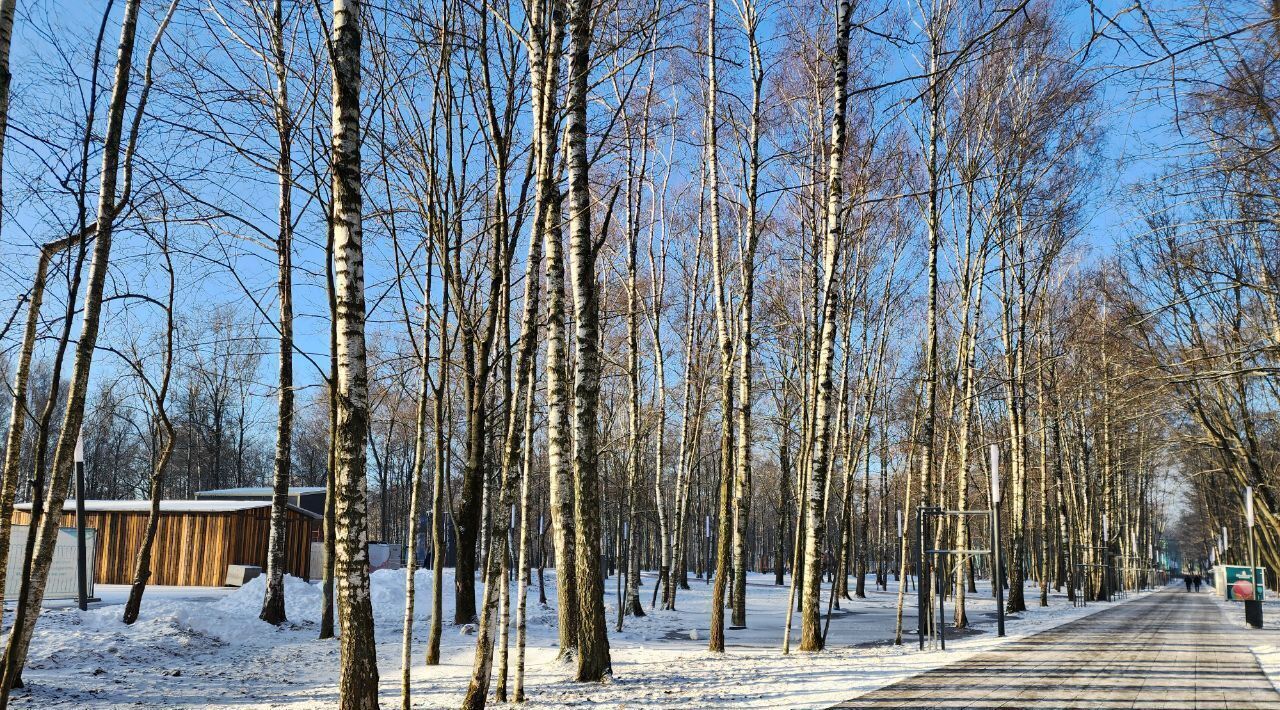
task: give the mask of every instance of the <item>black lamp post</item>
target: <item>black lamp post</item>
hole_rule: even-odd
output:
[[[898,542],[894,552],[895,557],[894,564],[894,570],[900,570],[902,561],[902,540],[904,536],[904,530],[903,511],[901,507],[896,510],[897,518],[897,534]],[[913,575],[908,574],[898,580],[900,585],[907,584],[907,590],[911,589],[910,581]]]
[[[1245,499],[1250,577],[1253,583],[1252,599],[1244,600],[1246,623],[1253,628],[1262,628],[1264,624],[1262,604],[1261,600],[1262,592],[1261,588],[1265,581],[1258,578],[1255,554],[1254,527],[1255,523],[1253,493],[1253,486],[1247,486],[1245,490]]]
[[[84,473],[84,454],[82,434],[77,437],[74,456],[75,473],[77,548],[77,565],[76,569],[77,583],[77,598],[79,610],[87,610],[88,600],[87,575],[87,552],[85,536],[85,515],[84,496],[85,492]]]
[[[1108,603],[1112,601],[1112,576],[1111,555],[1109,521],[1109,516],[1104,513],[1102,521],[1103,533],[1102,567],[1103,573],[1103,587],[1105,599]]]
[[[1000,512],[1001,492],[999,478],[999,445],[991,444],[990,448],[991,470],[992,537],[991,547],[993,572],[992,577],[992,584],[994,588],[997,608],[997,635],[1001,637],[1005,636],[1005,628],[1003,582],[1001,552],[1000,519]]]

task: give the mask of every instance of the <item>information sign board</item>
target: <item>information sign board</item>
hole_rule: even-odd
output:
[[[1248,566],[1240,566],[1220,565],[1215,570],[1215,586],[1224,599],[1231,601],[1262,601],[1265,597],[1265,568],[1258,567],[1252,574]]]

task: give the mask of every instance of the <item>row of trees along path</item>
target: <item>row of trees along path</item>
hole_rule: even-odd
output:
[[[1189,565],[1222,553],[1220,528],[1241,540],[1239,489],[1255,487],[1261,563],[1280,567],[1273,428],[1280,333],[1276,71],[1280,6],[1205,0],[1205,9],[1105,14],[1091,4],[1017,2],[1011,7],[929,0],[900,17],[884,3],[545,0],[519,5],[438,0],[396,10],[357,1],[109,2],[91,32],[74,38],[0,0],[0,148],[5,161],[3,255],[26,274],[7,287],[16,304],[0,331],[0,364],[7,381],[0,520],[30,499],[31,525],[17,585],[17,606],[0,664],[0,710],[19,684],[45,594],[78,437],[90,452],[89,494],[151,501],[123,620],[138,619],[154,559],[160,501],[211,487],[268,483],[273,493],[262,620],[285,624],[286,508],[291,485],[324,486],[321,639],[338,637],[340,706],[377,707],[378,679],[367,549],[370,538],[409,544],[399,702],[412,705],[415,570],[426,552],[432,568],[426,665],[439,665],[445,625],[475,624],[476,653],[463,707],[523,699],[529,594],[548,603],[546,567],[553,567],[559,652],[582,683],[612,676],[606,580],[615,580],[614,623],[675,609],[692,576],[710,580],[709,650],[724,653],[727,628],[750,627],[748,574],[768,571],[789,593],[780,649],[813,652],[826,648],[831,611],[912,574],[908,529],[919,505],[966,511],[990,507],[987,444],[1002,449],[1009,612],[1048,605],[1050,587],[1096,598],[1103,560],[1132,560],[1130,575],[1179,555]],[[1155,146],[1141,178],[1108,179],[1110,115],[1122,107],[1165,118],[1184,138]],[[47,105],[10,92],[10,74],[29,70],[76,88],[83,110],[49,116]],[[934,548],[971,548],[989,532],[963,515],[936,526]],[[989,562],[977,559],[948,588],[957,628]],[[56,68],[38,57],[10,66],[16,36],[91,66]],[[905,585],[899,583],[896,637],[901,643]],[[1187,498],[1182,519],[1171,514],[1170,491]],[[1095,29],[1075,38],[1080,9]],[[1097,220],[1103,205],[1127,218]],[[654,572],[647,606],[640,578]]]

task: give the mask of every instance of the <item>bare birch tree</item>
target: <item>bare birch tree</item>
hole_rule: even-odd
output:
[[[597,430],[597,411],[600,387],[599,308],[596,260],[599,247],[592,231],[592,210],[587,157],[587,113],[594,2],[590,0],[570,0],[567,17],[569,43],[566,106],[566,145],[571,281],[576,324],[573,411],[575,561],[578,613],[578,657],[576,679],[581,682],[602,680],[612,675],[603,601],[603,583],[600,566],[601,534]]]
[[[335,492],[337,602],[339,607],[340,669],[338,683],[339,707],[345,710],[371,710],[378,707],[378,672],[369,584],[366,503],[366,443],[369,409],[365,332],[362,171],[360,150],[361,0],[333,0],[330,45],[332,68],[332,183],[337,336],[336,427],[332,433],[336,441]]]
[[[830,467],[833,438],[830,421],[838,305],[837,277],[841,247],[841,219],[843,212],[842,167],[846,142],[846,109],[848,90],[850,36],[852,24],[852,4],[847,0],[840,0],[837,11],[835,49],[832,60],[834,94],[826,175],[826,222],[822,253],[823,280],[821,313],[822,321],[820,340],[813,344],[817,351],[817,386],[811,463],[805,493],[804,585],[802,590],[801,635],[800,650],[805,651],[820,651],[823,647],[820,619],[820,598],[823,567],[824,520],[826,481]]]

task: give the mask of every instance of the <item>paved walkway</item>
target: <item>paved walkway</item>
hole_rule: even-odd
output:
[[[894,684],[847,702],[839,708],[1036,708],[1136,708],[1186,710],[1205,708],[1232,710],[1255,708],[1280,710],[1280,696],[1264,674],[1248,645],[1277,642],[1274,632],[1249,631],[1223,622],[1222,614],[1210,596],[1170,589],[1136,600]]]

